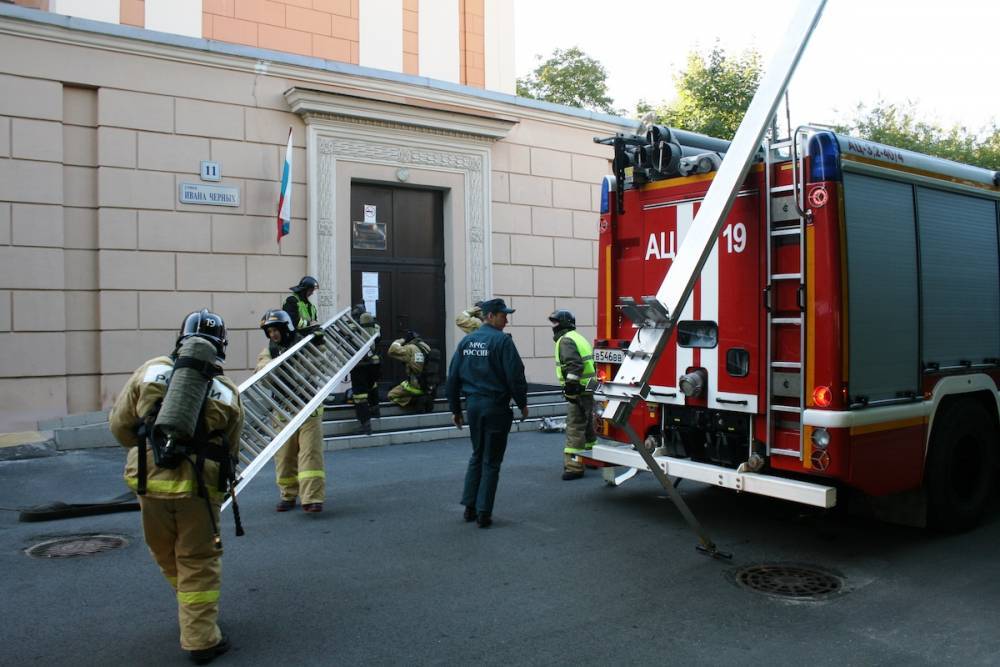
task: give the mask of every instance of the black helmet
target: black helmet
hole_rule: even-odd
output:
[[[188,338],[193,337],[198,337],[212,342],[216,349],[219,359],[225,359],[225,352],[228,341],[225,324],[221,316],[206,309],[189,313],[183,321],[177,341],[177,345]]]
[[[286,311],[279,309],[273,309],[265,312],[260,321],[260,328],[267,338],[267,329],[271,327],[278,327],[281,332],[281,339],[283,344],[288,345],[292,339],[293,334],[295,327],[291,318]]]
[[[302,277],[298,284],[289,288],[292,291],[296,293],[307,291],[311,288],[318,288],[319,284],[315,278],[307,275]]]
[[[294,332],[295,327],[290,316],[283,309],[273,309],[265,312],[260,323],[260,327],[263,331],[272,326],[284,327],[286,333]]]
[[[576,322],[575,317],[570,311],[560,309],[552,312],[548,318],[553,325],[553,330],[564,329],[575,329]]]

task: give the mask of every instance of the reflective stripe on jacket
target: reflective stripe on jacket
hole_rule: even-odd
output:
[[[138,427],[143,418],[153,410],[157,402],[164,397],[174,364],[172,358],[164,356],[149,360],[134,372],[118,396],[109,416],[110,430],[118,442],[128,450],[124,477],[130,488],[136,489],[138,474]],[[238,455],[243,419],[243,410],[236,385],[227,377],[220,375],[213,380],[212,390],[206,400],[202,417],[203,431],[208,434],[222,432],[228,445],[230,456],[234,458]],[[197,496],[193,466],[185,462],[171,470],[154,465],[152,447],[147,449],[147,497],[165,499]],[[207,458],[204,463],[204,482],[214,499],[221,498],[217,486],[219,464]],[[221,445],[221,437],[215,436],[209,442],[214,445]]]
[[[584,388],[590,379],[594,377],[595,373],[592,348],[589,342],[575,330],[569,330],[555,341],[555,355],[556,375],[561,385],[565,385],[567,380],[577,380]],[[562,344],[564,338],[573,343],[573,348]],[[565,352],[569,348],[569,353]]]

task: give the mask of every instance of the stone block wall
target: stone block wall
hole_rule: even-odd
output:
[[[493,150],[492,208],[493,276],[494,292],[516,309],[508,327],[525,362],[528,379],[532,382],[554,384],[554,344],[548,316],[555,308],[573,311],[581,334],[592,339],[596,334],[597,259],[600,183],[610,169],[608,148],[592,142],[593,131],[525,118]]]

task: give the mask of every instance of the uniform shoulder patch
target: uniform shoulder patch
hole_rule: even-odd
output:
[[[233,405],[235,401],[235,392],[224,383],[217,378],[213,379],[211,388],[208,395],[208,398],[224,403],[228,405]]]
[[[153,383],[166,385],[172,374],[173,368],[171,365],[162,363],[153,363],[148,366],[143,377],[142,383],[145,384]]]

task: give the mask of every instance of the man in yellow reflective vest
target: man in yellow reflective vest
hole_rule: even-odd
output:
[[[309,299],[318,289],[318,282],[313,276],[304,276],[298,284],[289,288],[292,292],[284,301],[283,309],[289,316],[295,329],[301,333],[307,328],[317,323],[318,315],[316,307]]]
[[[304,512],[317,513],[322,511],[325,497],[325,469],[323,451],[322,420],[323,408],[322,403],[278,451],[275,456],[276,481],[280,494],[280,499],[276,507],[277,512],[286,512],[294,509],[297,497],[301,496],[302,508]],[[257,357],[256,371],[260,370],[273,359],[281,355],[297,342],[299,337],[286,311],[280,310],[269,310],[263,315],[260,326],[269,342]]]
[[[562,479],[567,481],[583,478],[585,468],[575,456],[592,448],[596,443],[593,414],[594,408],[593,393],[585,390],[595,373],[592,347],[589,341],[576,331],[576,319],[569,310],[555,310],[548,318],[552,325],[555,343],[555,357],[556,375],[563,388],[564,396],[567,400],[566,439]]]
[[[163,575],[176,592],[181,646],[196,664],[206,664],[229,649],[229,642],[217,624],[221,579],[221,547],[216,531],[223,494],[220,478],[238,454],[244,414],[236,385],[224,375],[215,374],[205,399],[192,455],[188,455],[175,467],[160,467],[143,431],[151,426],[172,377],[181,343],[191,337],[203,338],[216,346],[217,368],[225,358],[227,336],[222,317],[207,310],[190,313],[183,322],[174,354],[150,359],[136,370],[117,397],[109,418],[111,432],[121,445],[128,449],[125,480],[139,495],[144,538]]]

